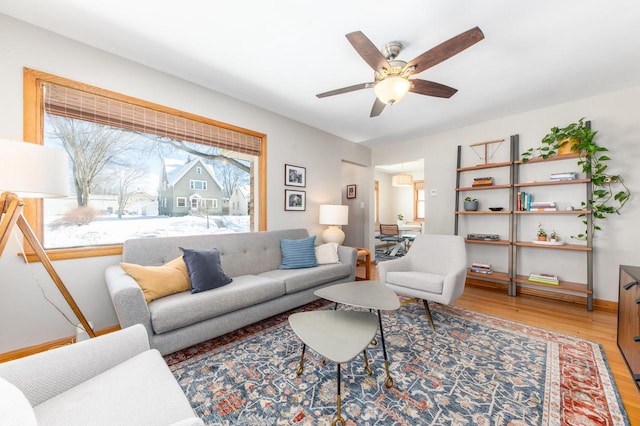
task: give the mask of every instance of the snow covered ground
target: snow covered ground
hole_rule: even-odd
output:
[[[87,225],[79,226],[63,226],[53,229],[49,226],[57,217],[48,218],[45,224],[45,247],[49,249],[54,248],[65,248],[94,245],[118,244],[128,239],[137,238],[148,238],[169,236],[227,233],[240,232],[249,232],[249,216],[210,216],[209,218],[192,216],[176,217],[123,216],[120,220],[115,215],[111,216],[103,216]]]

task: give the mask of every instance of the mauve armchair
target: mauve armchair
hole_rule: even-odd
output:
[[[467,261],[465,245],[463,237],[455,235],[446,235],[426,234],[417,235],[409,250],[405,256],[399,259],[380,262],[378,266],[380,281],[394,290],[397,294],[419,299],[423,302],[431,327],[435,329],[428,302],[431,301],[443,304],[449,304],[462,295],[465,286],[467,266]]]

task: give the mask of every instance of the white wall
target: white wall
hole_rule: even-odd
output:
[[[268,184],[267,207],[268,229],[279,229],[296,227],[307,228],[310,233],[318,235],[325,229],[318,224],[318,204],[340,202],[342,160],[369,167],[371,159],[370,148],[355,144],[220,94],[121,58],[39,29],[0,14],[0,125],[0,138],[20,140],[22,136],[22,89],[23,67],[28,67],[242,127],[265,133],[267,137],[267,176]],[[0,353],[23,347],[74,335],[76,329],[66,322],[43,298],[29,270],[16,254],[21,244],[12,240],[0,260]],[[103,273],[106,266],[120,261],[119,255],[95,258],[55,261],[54,265],[76,301],[97,330],[118,323],[104,284]],[[284,163],[307,167],[306,212],[284,212]],[[66,313],[73,316],[39,263],[31,267],[47,293]]]
[[[601,223],[603,231],[598,233],[594,241],[594,298],[617,301],[618,266],[622,264],[639,265],[640,259],[637,249],[637,243],[640,237],[639,213],[640,169],[637,165],[640,154],[640,120],[636,117],[640,107],[640,86],[511,116],[413,140],[387,147],[373,149],[373,165],[407,161],[401,153],[410,152],[412,156],[425,156],[426,212],[425,233],[454,233],[454,212],[456,153],[458,144],[464,147],[463,157],[469,158],[469,165],[478,164],[468,146],[473,143],[502,138],[508,139],[511,134],[520,134],[520,151],[533,146],[539,146],[541,138],[554,126],[563,126],[584,116],[591,121],[594,129],[600,131],[596,141],[609,148],[612,159],[609,163],[610,173],[621,173],[632,192],[632,197],[620,216],[610,217]],[[586,256],[574,260],[570,255],[564,256],[557,255],[557,259],[562,259],[559,275],[572,276],[583,273]],[[527,252],[527,261],[532,264],[541,263],[543,254],[541,250],[538,254]],[[430,189],[438,189],[438,194],[435,198],[429,195]],[[508,144],[500,149],[508,152]]]

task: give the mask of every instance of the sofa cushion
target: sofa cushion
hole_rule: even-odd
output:
[[[315,248],[314,248],[316,236],[294,240],[282,238],[280,241],[282,256],[282,262],[279,269],[294,269],[314,267],[317,266],[317,261],[315,255]]]
[[[148,303],[156,299],[180,292],[190,290],[189,279],[186,266],[182,257],[178,257],[161,266],[145,266],[124,262],[120,263],[121,268],[136,281],[141,288],[146,302]]]
[[[152,326],[156,334],[160,334],[203,321],[249,306],[264,302],[285,295],[285,282],[265,277],[245,275],[233,278],[233,283],[204,292],[193,294],[186,292],[172,295],[155,301],[149,304]]]
[[[15,385],[0,377],[0,425],[7,426],[36,426],[37,424],[34,411],[26,397]]]
[[[424,272],[410,271],[412,272],[388,272],[386,278],[386,283],[398,286],[428,292],[435,294],[442,294],[445,275],[443,275]]]
[[[318,264],[326,264],[339,263],[338,249],[339,245],[338,243],[327,243],[315,247],[315,253]]]
[[[180,247],[184,254],[183,258],[189,274],[191,293],[197,293],[217,288],[232,282],[232,278],[226,275],[221,267],[219,251],[215,248],[208,250],[189,249]]]
[[[326,283],[348,277],[351,273],[351,265],[339,263],[333,264],[322,265],[312,268],[284,270],[275,270],[262,273],[259,277],[266,277],[284,282],[286,287],[286,294],[294,293]]]
[[[196,417],[181,388],[157,350],[148,350],[42,403],[34,408],[39,424],[51,426],[64,426],[93,424],[112,425],[133,425],[144,426],[166,425],[186,419]]]

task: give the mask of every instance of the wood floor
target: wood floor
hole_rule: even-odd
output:
[[[553,300],[532,296],[524,296],[512,297],[500,291],[484,288],[466,286],[464,294],[453,304],[471,310],[522,323],[579,337],[588,340],[597,342],[602,345],[629,418],[630,424],[640,426],[640,392],[634,382],[616,343],[617,313],[609,311],[597,310],[590,312],[583,306],[567,302]],[[378,279],[377,268],[373,264],[372,269],[372,279]]]

